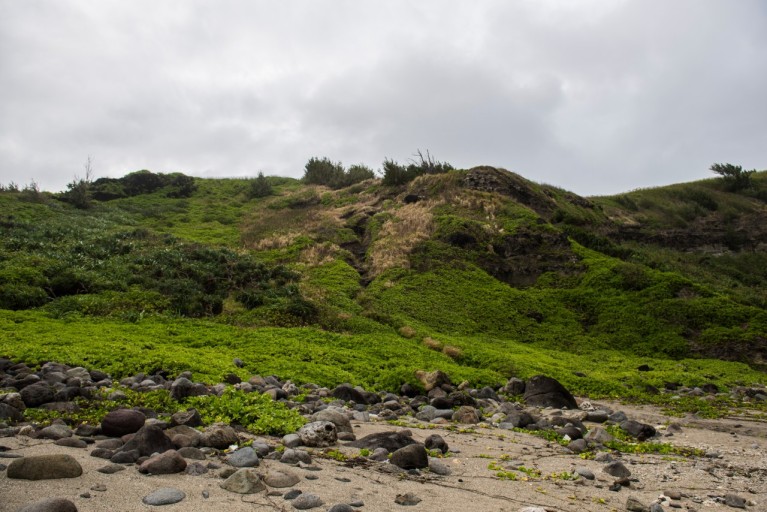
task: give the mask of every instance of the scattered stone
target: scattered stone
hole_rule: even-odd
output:
[[[345,401],[352,401],[359,404],[365,404],[366,402],[364,395],[359,391],[350,385],[348,384],[341,384],[334,389],[331,393],[334,398]]]
[[[567,446],[568,449],[574,453],[582,453],[588,450],[588,442],[584,439],[577,439],[570,442]]]
[[[406,493],[404,494],[400,494],[396,495],[395,499],[395,503],[404,506],[414,506],[423,501],[413,493]]]
[[[89,489],[91,490],[99,492],[104,492],[108,489],[107,488],[104,484],[97,484],[93,486]]]
[[[424,446],[429,450],[438,450],[444,454],[448,452],[449,448],[447,443],[439,434],[433,434],[428,436],[424,442]]]
[[[102,467],[97,469],[98,472],[105,474],[113,474],[126,469],[126,467],[122,465],[113,463]]]
[[[459,423],[466,424],[474,424],[479,423],[481,414],[473,407],[464,405],[458,408],[452,415],[452,420]]]
[[[297,489],[291,489],[284,494],[283,497],[286,500],[293,500],[297,497],[302,494],[302,491],[301,491]]]
[[[648,507],[633,496],[628,496],[626,504],[626,510],[630,512],[647,512]]]
[[[746,502],[745,498],[739,496],[734,494],[726,494],[724,498],[726,505],[734,508],[738,508],[745,509],[746,507]]]
[[[267,486],[275,488],[282,488],[291,487],[297,484],[300,480],[299,476],[290,471],[278,469],[270,469],[266,474],[262,476],[262,480]]]
[[[225,449],[232,445],[239,444],[239,439],[236,432],[231,426],[219,423],[207,427],[201,438],[201,444],[204,446],[220,449]]]
[[[64,454],[53,454],[49,455],[43,455],[24,457],[13,460],[9,465],[7,469],[7,477],[14,479],[37,480],[68,478],[75,478],[81,476],[83,471],[81,466],[72,456]]]
[[[140,428],[130,440],[123,445],[120,451],[128,452],[132,450],[137,450],[140,456],[149,456],[155,453],[161,453],[175,448],[172,442],[160,427],[155,425],[147,425]]]
[[[429,466],[428,456],[425,447],[419,444],[411,444],[395,451],[390,458],[391,463],[403,469],[417,469],[424,468]]]
[[[38,407],[44,404],[52,402],[55,400],[55,393],[52,387],[43,382],[38,382],[22,388],[19,393],[26,407],[31,408]]]
[[[593,429],[589,430],[583,438],[584,440],[602,444],[609,442],[614,440],[614,437],[610,434],[602,427],[594,427]]]
[[[529,507],[525,507],[519,510],[518,512],[549,512],[544,508],[535,506],[531,506]]]
[[[432,473],[443,476],[450,476],[451,472],[450,468],[439,459],[430,457],[428,460],[428,464],[429,470]]]
[[[72,437],[64,437],[66,438],[57,439],[54,443],[55,445],[60,446],[76,448],[87,448],[88,444],[80,438]]]
[[[53,424],[49,426],[42,429],[37,433],[37,437],[40,438],[55,440],[58,440],[66,438],[70,438],[73,434],[72,430],[65,425],[57,424]]]
[[[124,435],[138,432],[143,427],[146,420],[146,416],[142,412],[131,409],[120,409],[109,412],[102,420],[101,425],[101,430],[102,434],[112,437],[120,437]]]
[[[194,447],[184,447],[177,450],[180,455],[186,459],[199,460],[205,460],[206,457],[204,452],[198,448]]]
[[[259,465],[259,459],[257,453],[252,447],[249,446],[238,449],[227,456],[226,461],[229,464],[235,467],[255,467]]]
[[[627,478],[632,474],[625,466],[621,461],[615,461],[608,464],[603,468],[603,472],[617,478]]]
[[[68,500],[59,498],[47,498],[25,506],[18,510],[18,512],[77,512],[77,508],[74,503]]]
[[[341,412],[332,408],[328,408],[313,414],[311,417],[311,421],[328,421],[332,423],[336,426],[337,433],[353,433],[353,432],[349,418]]]
[[[192,463],[188,464],[185,470],[185,474],[192,476],[200,476],[209,473],[209,468],[205,465],[201,463],[197,462]]]
[[[680,500],[682,499],[682,495],[681,491],[677,490],[665,490],[663,494],[672,500]]]
[[[145,504],[155,506],[160,506],[173,504],[182,501],[186,496],[184,492],[178,489],[172,488],[161,488],[146,496],[141,500]]]
[[[260,478],[255,469],[249,468],[242,468],[237,471],[220,484],[221,488],[239,494],[252,494],[267,490]]]
[[[281,441],[283,445],[287,448],[293,448],[301,446],[301,437],[294,433],[292,434],[288,434],[283,437]]]
[[[293,499],[291,504],[295,508],[299,510],[303,510],[315,508],[323,505],[323,502],[320,497],[314,494],[308,493],[303,493],[294,499]]]
[[[579,408],[573,396],[563,385],[553,378],[540,375],[530,378],[526,383],[524,398],[525,402],[529,405],[544,407],[575,409]]]
[[[281,456],[280,461],[285,464],[300,464],[298,463],[310,464],[312,461],[311,456],[308,452],[301,450],[290,449],[286,449]]]
[[[346,446],[362,449],[367,449],[373,451],[379,448],[383,448],[389,453],[393,452],[403,447],[416,443],[413,439],[409,432],[384,432],[371,434],[351,443],[348,443]]]
[[[181,411],[176,413],[171,416],[171,426],[175,426],[184,425],[190,427],[197,427],[202,425],[202,419],[197,409],[191,408],[185,411]]]
[[[653,426],[645,424],[632,420],[627,420],[620,423],[620,428],[641,442],[656,436],[656,430]]]
[[[354,508],[351,505],[347,504],[336,504],[329,508],[327,512],[354,512]]]
[[[590,469],[583,467],[575,467],[575,472],[582,477],[587,480],[593,480],[595,479],[595,475]]]
[[[337,431],[335,425],[328,421],[318,421],[305,424],[299,429],[297,433],[305,446],[312,447],[325,447],[334,445],[337,441]]]
[[[138,459],[142,457],[141,453],[137,450],[131,450],[127,451],[121,451],[114,453],[112,457],[109,458],[110,462],[118,464],[125,464],[134,463],[138,461]]]
[[[185,470],[187,466],[186,460],[174,450],[168,450],[168,451],[155,455],[145,461],[139,466],[138,471],[145,474],[149,473],[154,474],[172,474],[179,473]]]

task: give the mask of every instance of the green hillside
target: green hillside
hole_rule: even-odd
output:
[[[594,395],[643,396],[649,386],[661,387],[671,381],[691,385],[713,382],[721,386],[766,382],[767,310],[767,172],[755,173],[750,187],[733,192],[721,178],[590,199],[489,166],[456,171],[444,166],[423,174],[403,167],[400,181],[373,179],[360,165],[356,177],[334,170],[332,187],[287,178],[203,179],[141,171],[119,179],[96,180],[85,203],[74,202],[72,195],[10,189],[0,191],[0,355],[35,363],[52,360],[106,369],[117,375],[164,370],[172,374],[191,368],[198,378],[215,382],[228,372],[270,374],[328,385],[349,382],[393,390],[405,382],[415,383],[414,370],[443,369],[456,381],[498,385],[510,377],[547,373],[560,379],[576,391]],[[230,364],[236,356],[246,363],[241,370]],[[653,370],[636,372],[643,363]]]

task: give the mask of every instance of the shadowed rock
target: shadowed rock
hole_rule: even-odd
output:
[[[525,388],[524,399],[527,404],[535,406],[574,409],[578,408],[576,401],[570,392],[561,384],[555,379],[541,375],[533,377],[527,381]]]

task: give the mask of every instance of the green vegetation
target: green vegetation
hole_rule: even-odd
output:
[[[79,411],[63,413],[53,410],[30,408],[25,410],[25,419],[42,424],[46,424],[57,418],[62,418],[74,425],[85,423],[95,425],[99,424],[106,414],[120,407],[141,407],[150,409],[162,415],[169,416],[176,412],[190,408],[197,408],[205,425],[221,422],[241,426],[254,434],[282,435],[294,432],[307,421],[296,411],[287,408],[284,404],[272,401],[270,397],[257,393],[246,393],[228,387],[220,397],[214,395],[191,397],[180,403],[172,399],[166,390],[138,392],[125,388],[105,388],[100,390],[94,399],[88,400],[81,398],[76,399]],[[121,398],[108,399],[115,390],[119,390]]]
[[[272,401],[269,396],[256,393],[246,393],[230,387],[220,396],[211,395],[191,397],[186,400],[185,405],[197,409],[205,424],[222,423],[240,425],[252,433],[270,435],[283,435],[294,432],[304,424],[306,420],[296,411],[287,408],[284,404]]]
[[[390,161],[391,179],[373,180],[371,169],[312,158],[303,181],[259,175],[253,179],[210,180],[140,171],[121,178],[89,181],[88,209],[39,190],[34,184],[0,188],[0,355],[36,364],[51,360],[105,370],[117,377],[163,370],[172,375],[191,369],[197,379],[213,383],[232,371],[244,378],[255,372],[330,386],[346,381],[373,389],[396,390],[404,382],[419,386],[414,371],[442,369],[456,382],[467,380],[474,385],[499,385],[512,376],[552,375],[577,394],[654,402],[675,412],[712,416],[742,404],[722,396],[709,401],[650,394],[670,381],[692,386],[713,383],[723,389],[767,381],[757,362],[767,354],[767,255],[755,249],[767,208],[762,197],[767,173],[749,173],[750,186],[733,193],[715,179],[588,200],[492,167],[458,171],[428,155],[406,167]],[[231,406],[247,411],[260,405],[231,399]],[[210,411],[211,416],[232,417],[234,410]],[[235,356],[246,362],[242,369],[231,367]]]

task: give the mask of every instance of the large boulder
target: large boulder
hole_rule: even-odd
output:
[[[315,421],[304,425],[299,429],[297,433],[301,440],[304,446],[311,447],[325,447],[334,445],[337,441],[337,430],[334,423],[327,421]]]
[[[337,432],[354,433],[349,419],[342,411],[332,408],[328,408],[313,414],[311,418],[312,421],[328,421],[332,423],[336,426]]]
[[[534,406],[573,409],[579,408],[574,397],[563,385],[553,378],[541,375],[533,377],[526,382],[524,397],[526,404]]]
[[[175,448],[171,440],[159,426],[153,425],[146,425],[139,430],[132,438],[121,447],[120,452],[127,452],[136,450],[140,456],[149,456],[155,453],[162,453]]]
[[[102,420],[101,425],[101,434],[112,437],[121,437],[125,435],[138,432],[144,425],[147,417],[141,412],[133,409],[118,409],[108,413]]]
[[[53,402],[55,399],[55,390],[45,382],[39,382],[25,387],[20,390],[21,397],[26,407],[34,408],[47,403]]]
[[[424,446],[420,444],[411,444],[395,451],[390,458],[390,463],[407,470],[412,469],[418,469],[428,467],[428,455]]]
[[[239,444],[239,439],[235,430],[229,425],[219,423],[212,425],[205,430],[200,441],[200,445],[220,449],[228,448],[229,446]]]
[[[138,470],[142,473],[149,474],[173,474],[182,472],[186,469],[187,463],[183,457],[174,450],[169,450],[162,453],[152,456],[141,464]]]
[[[405,432],[383,432],[371,434],[351,443],[345,444],[347,446],[374,451],[380,447],[391,453],[403,447],[416,443],[408,431]]]
[[[367,402],[365,396],[358,390],[348,384],[341,384],[334,389],[331,393],[333,397],[341,400],[348,401],[353,401],[359,404],[366,404]]]
[[[24,457],[15,459],[8,465],[7,472],[7,477],[14,479],[37,480],[68,478],[75,478],[81,476],[83,472],[82,467],[72,456],[64,454],[51,454],[47,455],[43,455]]]

